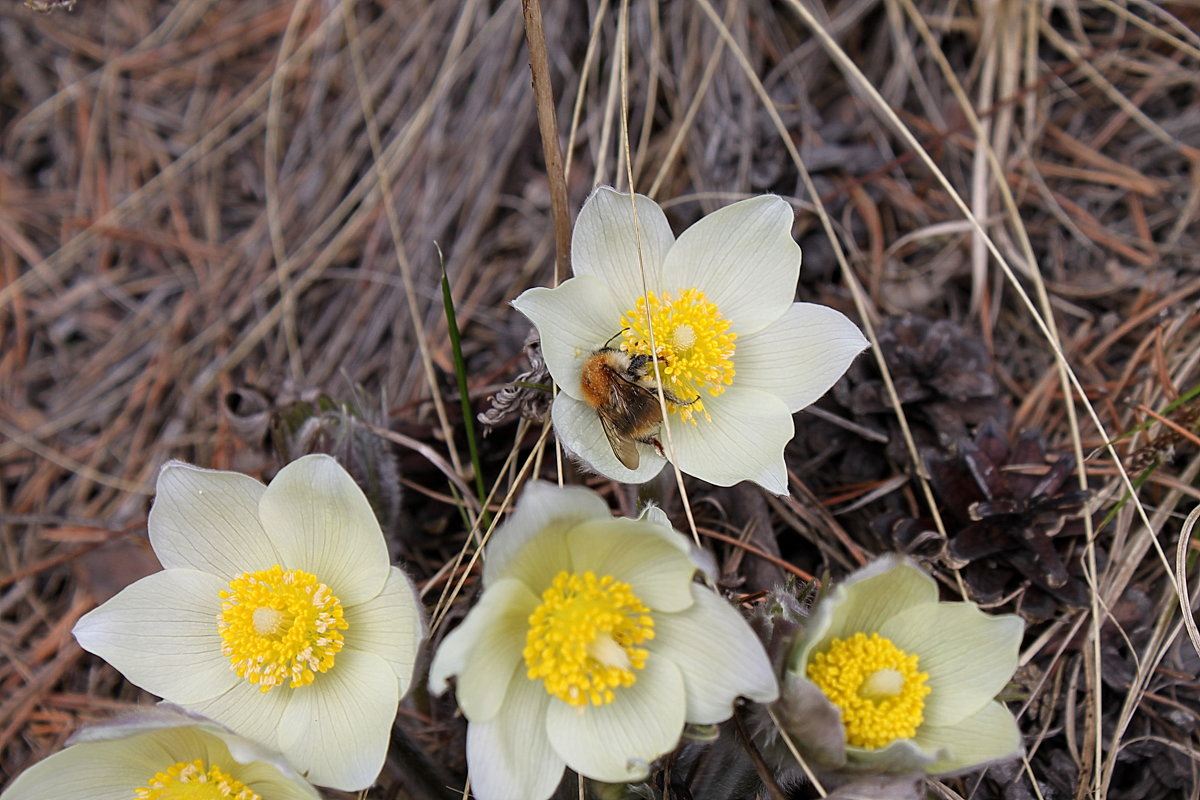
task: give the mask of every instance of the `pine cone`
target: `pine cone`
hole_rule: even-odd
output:
[[[1081,577],[1080,548],[1074,540],[1084,530],[1080,519],[1090,492],[1069,488],[1076,462],[1070,454],[1049,460],[1039,431],[1024,432],[1012,446],[993,424],[982,425],[975,438],[961,441],[954,456],[927,449],[923,457],[950,540],[942,542],[931,519],[914,519],[894,514],[877,519],[876,532],[889,534],[899,549],[932,557],[939,548],[944,561],[961,570],[975,600],[994,607],[1015,602],[1017,612],[1033,620],[1053,617],[1061,606],[1082,607],[1088,604],[1088,590]]]
[[[878,331],[880,347],[917,445],[946,448],[967,437],[973,428],[988,422],[1006,428],[1010,413],[992,373],[992,363],[982,341],[967,334],[958,324],[948,320],[934,322],[922,316],[908,315],[886,319]],[[889,396],[873,357],[858,358],[847,373],[834,387],[834,396],[861,424],[888,432],[888,454],[899,463],[907,462],[906,450]]]
[[[1085,490],[1067,488],[1076,464],[1073,455],[1065,454],[1050,463],[1040,431],[1023,432],[1013,447],[994,425],[984,425],[973,440],[960,442],[956,456],[926,454],[925,461],[933,488],[941,500],[947,527],[954,526],[945,554],[950,565],[962,569],[965,579],[983,602],[998,602],[1009,594],[1019,597],[1019,607],[1028,617],[1045,618],[1054,614],[1059,604],[1079,607],[1087,604],[1088,591],[1079,576],[1079,547],[1071,553],[1071,534],[1083,532],[1078,520],[1090,494]],[[1064,552],[1072,562],[1070,568],[1064,561]]]

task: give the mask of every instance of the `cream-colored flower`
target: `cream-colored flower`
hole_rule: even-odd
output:
[[[537,800],[551,796],[566,766],[587,777],[612,784],[645,779],[653,760],[677,747],[685,722],[712,724],[727,719],[738,695],[766,703],[777,696],[777,684],[762,646],[738,611],[693,579],[698,565],[685,538],[671,529],[663,513],[654,508],[639,519],[613,519],[601,497],[585,489],[533,483],[526,490],[516,511],[494,536],[484,564],[482,596],[460,625],[444,639],[433,660],[429,682],[434,692],[445,692],[450,676],[457,676],[457,702],[468,720],[467,755],[472,791],[479,800]]]
[[[172,461],[161,470],[148,523],[151,543],[165,569],[134,583],[80,620],[73,631],[81,646],[105,659],[136,685],[167,700],[203,714],[283,754],[315,784],[351,791],[368,787],[381,770],[398,704],[410,684],[415,658],[424,632],[419,603],[411,582],[390,563],[386,544],[367,499],[344,469],[328,456],[312,455],[285,466],[268,486],[239,473],[202,469]]]
[[[789,713],[791,733],[800,743],[812,738],[803,721],[840,717],[845,740],[844,767],[899,772],[918,770],[942,775],[1021,754],[1021,735],[1012,714],[994,698],[1015,673],[1024,624],[1014,615],[988,616],[971,602],[939,602],[936,582],[907,559],[887,555],[846,578],[818,605],[809,628],[792,650],[782,704],[809,709],[819,693],[837,712]]]
[[[701,219],[676,240],[660,207],[646,196],[622,194],[601,186],[584,204],[573,232],[572,255],[575,276],[554,289],[536,288],[524,292],[513,304],[537,326],[547,367],[560,389],[551,413],[561,443],[605,476],[627,482],[644,482],[658,473],[665,463],[653,442],[639,441],[636,458],[620,460],[609,443],[595,407],[595,392],[584,391],[583,376],[589,357],[606,345],[634,356],[650,355],[650,322],[668,401],[672,434],[681,471],[723,487],[748,479],[779,495],[788,492],[783,450],[794,434],[792,415],[825,394],[867,343],[858,328],[839,312],[820,305],[793,302],[800,269],[801,251],[790,235],[794,212],[779,196],[761,196],[735,203]],[[654,366],[646,363],[641,388],[653,388]],[[663,439],[652,431],[639,439]]]
[[[210,721],[180,711],[161,707],[144,709],[128,717],[77,732],[68,747],[25,770],[0,795],[0,800],[161,800],[185,797],[195,800],[319,800],[319,794],[290,767],[284,759]]]

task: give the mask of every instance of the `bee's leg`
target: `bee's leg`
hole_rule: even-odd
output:
[[[656,434],[651,434],[636,440],[639,442],[653,446],[660,457],[666,459],[665,451],[661,442],[658,438]]]
[[[700,395],[698,395],[694,398],[690,400],[683,400],[664,389],[664,397],[670,402],[675,405],[692,405],[700,399]]]

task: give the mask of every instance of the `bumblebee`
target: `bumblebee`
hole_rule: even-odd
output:
[[[652,444],[661,455],[664,449],[656,436],[663,420],[658,394],[659,385],[653,380],[651,356],[631,354],[606,346],[593,352],[584,363],[581,375],[581,389],[583,400],[596,411],[608,441],[618,460],[627,468],[635,471],[641,462],[636,443]],[[690,405],[700,398],[683,400],[664,388],[663,393],[668,402],[678,405]]]

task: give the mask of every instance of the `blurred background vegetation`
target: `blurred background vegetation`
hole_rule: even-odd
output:
[[[522,290],[554,280],[557,238],[551,195],[562,187],[572,216],[596,184],[632,185],[663,204],[677,232],[705,213],[745,195],[773,191],[793,203],[804,260],[797,299],[837,306],[869,330],[875,346],[817,408],[798,414],[790,497],[686,483],[700,534],[718,555],[726,591],[749,604],[789,574],[839,577],[874,554],[898,549],[923,559],[947,591],[1027,618],[1027,637],[1012,701],[1027,737],[1027,761],[930,787],[931,797],[1179,798],[1200,796],[1200,638],[1191,626],[1196,543],[1181,521],[1197,500],[1197,303],[1200,287],[1200,8],[1195,1],[805,0],[547,0],[541,11],[550,94],[536,101],[519,1],[80,0],[72,10],[6,0],[0,14],[0,776],[56,751],[78,726],[145,696],[75,645],[68,631],[80,615],[156,565],[145,538],[145,517],[157,469],[171,457],[268,478],[286,461],[312,449],[336,452],[368,488],[394,548],[434,604],[464,570],[455,564],[478,510],[440,284],[443,262],[452,288],[473,415],[524,369],[527,322],[507,304]],[[395,749],[373,798],[454,797],[463,780],[462,720],[418,689],[397,720]],[[543,425],[510,418],[480,442],[481,475],[496,504],[512,493]],[[636,510],[636,490],[582,475],[562,461],[566,481],[591,483],[627,514]],[[547,169],[537,120],[552,111],[565,169]],[[709,799],[699,767],[654,792]],[[649,489],[682,529],[681,498],[667,479]],[[529,469],[551,478],[559,472],[552,441]],[[811,787],[789,786],[789,797],[816,797]]]

